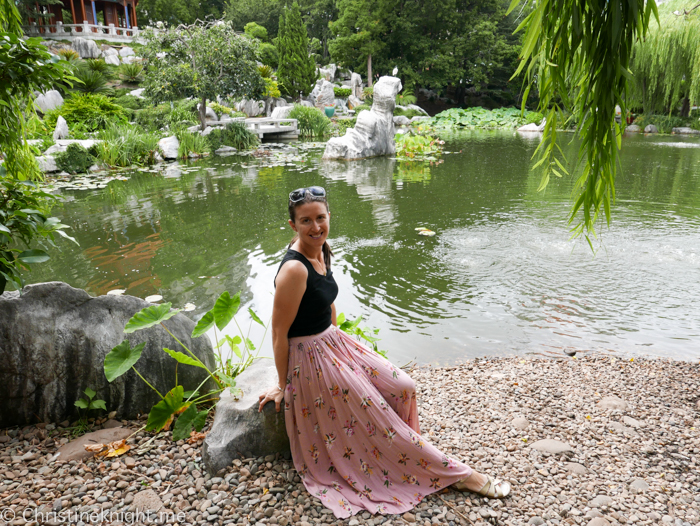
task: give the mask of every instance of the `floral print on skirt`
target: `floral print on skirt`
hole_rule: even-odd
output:
[[[399,514],[411,509],[426,496],[470,475],[472,471],[470,467],[445,455],[420,435],[415,385],[409,376],[384,358],[331,325],[322,333],[310,336],[290,338],[289,365],[285,397],[285,418],[294,464],[306,488],[339,518],[345,518],[365,510],[371,513]]]

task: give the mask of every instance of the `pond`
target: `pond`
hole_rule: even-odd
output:
[[[290,189],[319,184],[328,190],[332,216],[330,242],[335,255],[333,269],[341,291],[335,305],[351,319],[362,315],[366,326],[379,329],[380,346],[395,363],[454,363],[469,357],[519,354],[558,356],[573,353],[600,352],[626,356],[650,355],[680,359],[699,359],[700,307],[700,142],[693,138],[626,136],[611,229],[601,229],[594,254],[584,241],[570,239],[568,220],[572,180],[553,180],[545,192],[537,192],[540,176],[530,171],[530,158],[539,140],[504,132],[465,132],[448,135],[443,163],[435,166],[397,162],[386,157],[351,163],[321,162],[322,144],[269,145],[263,155],[209,158],[186,166],[172,165],[163,174],[137,170],[127,181],[112,181],[104,190],[62,190],[65,200],[53,212],[72,228],[80,247],[62,241],[49,262],[35,266],[30,281],[61,280],[97,295],[122,287],[139,298],[158,293],[178,307],[191,302],[197,307],[187,314],[197,320],[224,290],[241,291],[245,306],[252,305],[266,322],[271,314],[274,273],[293,233],[287,223],[286,199]],[[436,231],[435,237],[417,236],[417,226]],[[242,308],[239,322],[247,329],[249,319]],[[262,353],[272,355],[269,334]],[[257,342],[263,333],[254,329],[252,339]]]

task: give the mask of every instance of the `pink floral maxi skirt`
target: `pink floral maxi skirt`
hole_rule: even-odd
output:
[[[371,513],[398,514],[411,509],[426,496],[472,474],[470,467],[447,456],[420,436],[415,385],[410,377],[381,356],[331,325],[325,332],[310,336],[290,338],[289,368],[285,393],[285,418],[294,464],[306,488],[339,518],[345,518],[365,510]]]

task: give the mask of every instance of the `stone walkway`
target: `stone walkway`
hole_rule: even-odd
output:
[[[58,447],[69,440],[51,425],[4,430],[0,437],[0,523],[21,524],[131,524],[152,521],[161,524],[268,524],[309,526],[314,524],[419,525],[441,524],[560,525],[653,524],[687,526],[700,524],[700,372],[697,364],[651,360],[628,361],[607,357],[558,360],[511,358],[470,361],[455,367],[418,369],[412,373],[418,385],[423,434],[435,444],[479,470],[505,478],[514,485],[512,496],[502,501],[449,491],[431,496],[411,512],[400,516],[370,516],[368,512],[340,522],[304,490],[289,459],[274,457],[236,460],[230,469],[212,478],[202,473],[200,444],[173,443],[165,434],[154,439],[141,431],[129,440],[133,450],[117,459],[62,462],[52,460]],[[124,422],[138,429],[141,422]]]

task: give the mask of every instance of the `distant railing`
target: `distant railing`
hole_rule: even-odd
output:
[[[25,34],[30,37],[36,37],[62,39],[80,37],[91,39],[120,40],[127,41],[131,41],[135,39],[139,36],[140,31],[138,27],[127,28],[117,27],[113,24],[106,25],[90,24],[86,22],[82,24],[63,24],[61,21],[54,24],[39,24],[33,22],[29,25],[24,27]]]

